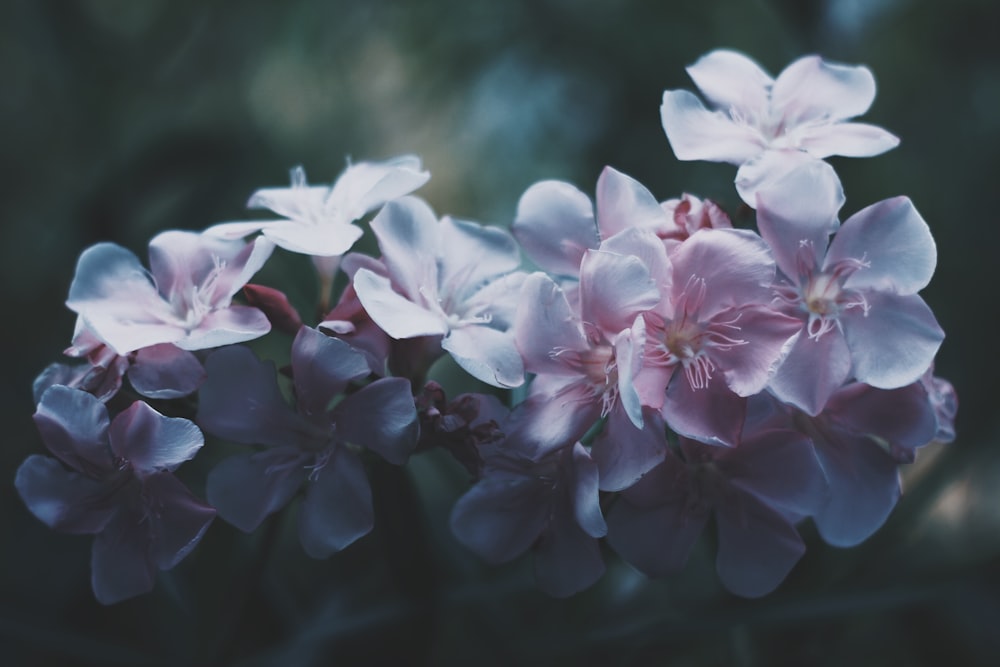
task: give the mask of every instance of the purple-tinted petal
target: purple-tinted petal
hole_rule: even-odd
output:
[[[745,341],[745,345],[735,345],[726,349],[714,349],[709,352],[713,360],[723,372],[727,385],[740,396],[748,396],[758,393],[767,385],[790,338],[800,331],[802,324],[800,320],[780,313],[762,305],[748,305],[735,312],[721,313],[714,322],[710,322],[706,327],[707,332]]]
[[[249,341],[260,337],[270,332],[271,326],[266,316],[258,309],[246,306],[231,306],[224,309],[214,311],[206,315],[197,326],[186,337],[173,341],[177,347],[187,350],[202,350]]]
[[[817,338],[810,338],[805,330],[801,331],[768,385],[771,392],[780,399],[812,415],[818,414],[831,396],[849,377],[851,370],[851,355],[844,337],[839,329],[835,328]]]
[[[533,564],[537,586],[544,592],[554,597],[565,598],[575,594],[593,585],[604,573],[605,567],[597,540],[588,534],[567,517],[557,517],[550,524],[548,530],[543,533],[534,551]]]
[[[155,511],[146,512],[153,538],[153,556],[159,568],[166,570],[172,568],[190,553],[198,543],[216,515],[216,510],[200,501],[171,473],[159,473],[144,479],[144,494]]]
[[[516,344],[523,357],[525,368],[528,372],[565,374],[569,371],[565,363],[552,354],[555,349],[587,350],[588,344],[562,290],[546,274],[534,273],[525,279],[521,295],[521,305],[517,311],[513,328]]]
[[[390,280],[367,269],[359,269],[355,275],[353,285],[359,299],[371,318],[392,338],[399,339],[430,335],[442,335],[448,332],[448,326],[442,314],[430,311],[415,303],[393,290]]]
[[[307,414],[316,415],[324,413],[329,409],[331,400],[345,389],[350,381],[367,376],[370,371],[366,357],[362,353],[343,341],[326,335],[312,328],[301,327],[292,345],[292,370],[297,402],[301,410]]]
[[[674,291],[678,292],[685,289],[690,279],[704,280],[705,292],[698,308],[699,321],[706,321],[717,313],[735,306],[741,307],[749,303],[769,301],[771,296],[770,288],[775,272],[775,265],[770,250],[761,238],[749,230],[721,229],[710,229],[699,232],[677,247],[671,256],[674,268]]]
[[[489,327],[472,325],[453,329],[441,341],[442,348],[451,354],[457,363],[472,376],[490,385],[504,388],[519,387],[524,381],[524,367],[512,333],[502,332]]]
[[[896,147],[899,143],[899,138],[880,127],[864,123],[835,123],[833,124],[811,125],[800,126],[793,131],[797,138],[795,143],[814,157],[823,158],[834,155],[853,157],[868,157],[878,155]]]
[[[540,480],[516,475],[499,475],[484,478],[456,501],[450,516],[450,527],[458,541],[490,563],[500,563],[512,560],[529,549],[545,528],[550,513],[551,489]]]
[[[94,534],[102,530],[111,517],[115,509],[113,504],[107,501],[109,488],[107,484],[67,469],[54,458],[38,455],[31,455],[18,468],[15,479],[15,487],[31,513],[51,528],[73,534]]]
[[[638,314],[651,309],[659,302],[660,295],[647,267],[636,257],[597,250],[588,250],[581,263],[580,282],[581,316],[584,322],[595,325],[609,340],[623,330],[629,328]]]
[[[198,423],[205,430],[221,438],[244,444],[260,444],[272,446],[293,445],[326,441],[327,433],[319,431],[291,410],[278,387],[274,363],[259,361],[249,349],[238,345],[218,350],[209,355],[205,366],[209,376],[199,391]]]
[[[716,507],[715,513],[719,540],[717,563],[717,571],[723,584],[729,591],[744,597],[759,597],[771,592],[780,584],[805,552],[805,545],[792,524],[780,514],[763,503],[752,495],[742,493],[737,500]]]
[[[415,197],[405,197],[387,204],[371,222],[371,227],[377,238],[382,254],[382,261],[386,267],[395,287],[408,299],[416,301],[423,295],[426,299],[436,299],[439,282],[437,259],[441,249],[441,229],[437,218],[432,209],[422,200]],[[358,279],[355,275],[355,288]]]
[[[719,49],[700,57],[697,62],[685,69],[704,96],[715,105],[723,109],[733,108],[758,113],[768,108],[769,100],[769,93],[773,78],[755,62],[743,54],[731,50]]]
[[[621,496],[608,512],[608,543],[626,561],[648,576],[661,576],[681,571],[708,519],[708,512],[698,510],[688,497],[690,488],[684,464],[669,454],[664,462],[652,470]]]
[[[96,473],[111,470],[113,466],[112,454],[108,444],[109,419],[106,406],[89,393],[56,384],[45,391],[34,415],[34,421],[48,450],[70,467],[83,472]]]
[[[196,356],[171,344],[162,344],[139,349],[128,371],[128,377],[134,389],[145,397],[159,399],[170,399],[189,395],[196,391],[206,378],[207,374]]]
[[[165,470],[171,471],[194,456],[204,443],[203,435],[194,423],[186,419],[165,417],[144,402],[136,401],[127,409],[115,417],[109,428],[109,438],[112,452],[128,460],[135,471],[142,476]]]
[[[156,568],[152,552],[151,526],[142,517],[124,509],[117,513],[101,533],[93,540],[91,560],[91,582],[95,596],[100,603],[108,605],[151,591],[154,585]]]
[[[444,217],[439,224],[441,248],[435,250],[440,255],[439,272],[439,284],[442,297],[462,298],[485,282],[518,269],[521,262],[517,243],[507,231],[496,227],[491,227],[472,222]]]
[[[896,461],[877,444],[866,435],[856,435],[837,429],[824,429],[823,435],[812,434],[817,453],[830,487],[828,502],[814,517],[816,525],[822,538],[831,545],[843,547],[853,546],[867,539],[883,524],[899,498],[900,492],[899,476]]]
[[[596,207],[600,236],[605,239],[630,228],[659,228],[668,223],[667,215],[647,188],[634,179],[610,167],[605,167],[602,171],[597,183],[596,194]]]
[[[363,464],[355,453],[343,447],[338,447],[324,466],[314,471],[306,488],[306,494],[299,512],[299,536],[305,552],[313,558],[326,558],[370,532],[375,523],[371,489]]]
[[[863,66],[848,66],[829,63],[817,56],[809,56],[799,59],[787,66],[778,76],[771,91],[772,108],[783,111],[783,120],[791,126],[810,120],[828,119],[833,121],[851,118],[865,113],[874,101],[875,83],[871,70]]]
[[[409,381],[404,378],[384,378],[375,381],[347,397],[337,405],[332,415],[338,439],[357,445],[362,445],[374,451],[391,463],[403,464],[416,445],[418,425],[416,410]]]
[[[363,162],[351,165],[340,175],[330,191],[326,204],[327,208],[332,208],[346,220],[356,220],[368,212],[388,201],[407,194],[420,187],[429,180],[431,174],[422,170],[420,158],[410,155],[405,155],[380,162]]]
[[[936,265],[936,247],[929,228],[908,198],[898,197],[877,203],[858,212],[845,222],[830,246],[823,268],[831,267],[840,262],[855,260],[865,265],[850,275],[843,286],[848,289],[874,289],[905,294],[914,294],[929,284]]]
[[[651,277],[662,294],[669,293],[672,280],[672,270],[665,245],[655,233],[648,229],[630,228],[603,241],[600,250],[623,255],[630,255],[638,258],[648,269]]]
[[[575,381],[563,385],[558,392],[550,393],[534,393],[516,407],[504,428],[509,441],[515,441],[534,457],[574,442],[583,436],[586,432],[601,416],[602,402],[585,383]]]
[[[713,376],[706,387],[694,389],[683,372],[677,372],[667,387],[662,413],[668,426],[678,433],[702,442],[733,446],[737,446],[746,411],[746,400],[730,390],[720,376]]]
[[[683,90],[664,91],[661,109],[661,121],[670,144],[678,160],[704,160],[742,164],[759,155],[765,148],[763,138],[758,131],[744,124],[737,123],[725,113],[709,111],[693,93]]]
[[[608,420],[600,434],[594,439],[591,454],[599,470],[600,489],[606,491],[619,491],[631,486],[644,475],[665,459],[667,448],[664,423],[660,415],[649,409],[644,410],[643,428],[636,428],[622,409],[613,409],[609,415]]]
[[[826,500],[828,492],[824,475],[811,442],[799,432],[784,429],[760,431],[744,437],[738,447],[720,451],[715,463],[732,485],[755,496],[769,506],[796,516],[811,516]]]
[[[844,311],[840,317],[854,366],[854,375],[857,380],[879,388],[892,389],[915,382],[930,366],[944,338],[944,334],[930,309],[919,295],[903,295],[872,291],[865,294],[869,310],[854,308]]]
[[[922,383],[916,382],[901,388],[889,390],[878,389],[861,383],[853,383],[845,387],[833,396],[824,412],[826,418],[835,420],[857,434],[866,434],[887,442],[893,446],[911,450],[934,441],[939,424]]]
[[[829,241],[829,236],[839,228],[838,212],[845,200],[842,186],[832,167],[822,161],[809,161],[766,187],[758,190],[756,195],[757,223],[761,235],[770,247],[781,271],[792,280],[798,280],[803,269],[810,270],[819,265]],[[805,266],[800,266],[804,245],[811,261]]]
[[[209,503],[216,508],[221,518],[245,532],[250,532],[256,529],[266,517],[284,507],[307,479],[308,471],[305,467],[306,458],[298,449],[289,447],[268,450],[254,454],[238,455],[224,459],[213,468],[208,475],[206,486],[206,497]]]
[[[607,528],[600,506],[599,489],[599,478],[598,467],[587,451],[580,443],[576,443],[571,452],[572,474],[566,476],[571,480],[572,488],[572,509],[574,518],[581,529],[590,537],[597,538],[605,536]]]
[[[541,181],[529,187],[521,197],[512,227],[512,231],[526,253],[540,268],[555,275],[576,277],[579,272],[580,262],[586,250],[596,248],[599,243],[598,232],[591,201],[585,194],[570,184],[558,181]]]

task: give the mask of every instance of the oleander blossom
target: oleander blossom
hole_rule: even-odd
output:
[[[371,489],[360,454],[360,447],[368,448],[390,463],[403,464],[416,446],[418,422],[409,382],[404,378],[380,378],[348,394],[348,384],[364,379],[371,373],[365,356],[342,341],[303,326],[291,347],[295,408],[290,407],[280,392],[273,363],[258,361],[249,349],[235,345],[212,352],[205,364],[210,376],[201,389],[197,422],[211,434],[240,444],[260,446],[256,451],[225,458],[208,474],[207,497],[223,519],[246,532],[254,531],[266,517],[284,507],[301,490],[303,496],[298,525],[300,541],[307,555],[324,559],[371,531],[374,521]]]
[[[186,231],[166,231],[153,238],[149,245],[150,271],[146,270],[131,251],[112,243],[100,243],[85,250],[79,259],[66,305],[79,315],[85,327],[116,354],[123,355],[161,344],[171,344],[183,350],[193,351],[252,340],[270,332],[270,325],[265,315],[256,308],[232,304],[233,295],[261,268],[272,252],[273,246],[267,239],[258,239],[251,243],[224,240]]]
[[[817,56],[807,56],[790,63],[775,80],[756,63],[742,54],[727,50],[716,50],[702,57],[686,70],[704,96],[717,109],[711,112],[691,91],[669,90],[664,92],[661,114],[664,130],[677,158],[681,160],[709,160],[739,165],[735,183],[740,195],[749,206],[756,207],[756,191],[802,164],[835,155],[854,157],[874,156],[894,148],[899,140],[884,129],[868,124],[847,121],[866,112],[874,100],[876,89],[873,75],[866,67],[832,64]]]
[[[387,202],[417,189],[429,180],[431,174],[422,170],[419,158],[412,156],[403,156],[380,162],[362,162],[349,165],[332,186],[309,186],[304,170],[300,165],[291,170],[291,186],[287,188],[265,188],[254,191],[247,203],[248,208],[269,209],[284,219],[269,221],[248,221],[221,223],[208,228],[205,234],[235,240],[259,231],[276,245],[292,252],[318,257],[340,256],[347,252],[363,234],[362,229],[352,223]]]
[[[441,335],[440,346],[470,375],[493,386],[514,387],[524,383],[524,369],[512,336],[508,333],[524,274],[519,272],[520,256],[516,243],[507,231],[447,217],[439,220],[428,205],[417,197],[404,197],[386,205],[371,223],[382,253],[381,266],[371,265],[355,270],[352,284],[360,302],[373,321],[394,340]]]
[[[758,193],[758,228],[771,248],[782,275],[775,288],[775,305],[788,315],[800,319],[800,332],[768,387],[777,397],[811,414],[817,414],[834,391],[850,378],[883,389],[898,388],[918,380],[928,369],[945,336],[930,309],[917,293],[930,282],[936,263],[936,248],[928,227],[908,198],[898,197],[867,206],[840,225],[837,214],[845,198],[830,165],[815,163],[795,170],[772,186]]]
[[[173,568],[196,546],[215,515],[215,510],[196,499],[172,473],[182,463],[193,457],[203,444],[202,434],[191,421],[163,416],[144,403],[137,401],[110,421],[105,405],[89,393],[57,384],[44,392],[33,417],[47,448],[56,458],[32,454],[19,467],[14,485],[31,512],[51,528],[68,533],[94,535],[91,566],[93,591],[100,603],[111,604],[150,591],[154,584],[155,571]]]

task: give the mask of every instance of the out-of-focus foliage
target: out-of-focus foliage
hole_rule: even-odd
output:
[[[995,255],[1000,239],[995,185],[1000,147],[1000,5],[986,0],[722,0],[710,2],[511,0],[217,2],[12,0],[0,6],[0,278],[3,282],[5,372],[2,399],[8,433],[0,458],[0,628],[5,665],[111,665],[158,664],[325,665],[397,660],[401,664],[469,664],[884,665],[997,664],[1000,647],[1000,433],[996,407]],[[371,462],[377,514],[375,532],[326,562],[302,555],[290,519],[274,519],[250,538],[217,521],[191,558],[159,581],[153,594],[106,609],[94,602],[89,590],[87,540],[52,533],[26,511],[13,489],[14,468],[42,445],[31,423],[31,379],[69,343],[74,319],[63,304],[78,252],[96,241],[113,240],[144,256],[147,239],[166,228],[195,229],[245,216],[245,198],[261,184],[285,185],[288,168],[303,163],[315,183],[333,180],[350,156],[360,161],[414,152],[434,176],[422,192],[438,212],[507,226],[523,189],[543,177],[567,180],[588,191],[605,163],[638,178],[663,200],[686,191],[720,201],[742,219],[729,165],[677,162],[663,134],[657,109],[664,88],[691,88],[682,67],[717,46],[743,50],[774,72],[805,52],[872,68],[880,88],[867,119],[902,137],[900,148],[871,160],[834,159],[849,197],[843,217],[887,196],[909,194],[933,231],[939,250],[938,272],[924,295],[948,335],[935,370],[955,384],[961,400],[956,444],[921,453],[890,522],[866,544],[846,551],[825,546],[807,525],[808,554],[776,593],[756,602],[732,598],[717,585],[706,543],[681,576],[650,582],[609,554],[610,571],[598,586],[568,601],[550,600],[533,588],[529,559],[489,568],[461,549],[447,530],[448,510],[468,482],[459,466],[436,454],[417,457],[402,471]],[[289,297],[307,303],[315,289],[309,269],[286,258],[268,267],[298,277]],[[208,467],[229,452],[204,453],[184,480],[200,494]]]

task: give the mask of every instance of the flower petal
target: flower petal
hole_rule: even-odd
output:
[[[193,458],[204,443],[204,437],[196,425],[187,419],[166,417],[142,401],[136,401],[127,409],[116,416],[109,427],[109,439],[112,452],[128,460],[137,475],[144,476],[165,470],[172,471],[182,463]]]
[[[393,339],[400,339],[431,335],[442,335],[447,333],[449,328],[443,317],[438,313],[429,311],[395,291],[389,279],[374,273],[368,269],[360,269],[355,273],[353,286],[361,303],[373,321]]]
[[[769,101],[769,92],[773,82],[773,78],[754,61],[743,54],[731,50],[719,49],[702,56],[692,65],[685,69],[704,96],[715,105],[723,109],[733,108],[758,113],[768,108]]]
[[[516,216],[511,229],[513,234],[520,243],[528,257],[544,270],[554,275],[576,277],[579,273],[580,262],[585,251],[597,247],[599,243],[598,232],[591,201],[587,196],[575,187],[565,182],[550,180],[536,183],[527,189],[519,200]]]
[[[512,272],[519,268],[521,260],[517,242],[506,230],[463,220],[457,220],[446,216],[439,223],[441,248],[437,251],[440,256],[439,269],[439,293],[443,300],[450,298],[452,302],[459,302],[490,280]]]
[[[87,392],[55,384],[44,392],[33,417],[42,439],[49,451],[71,468],[87,473],[94,477],[113,468],[112,453],[108,445],[109,418],[106,405]]]
[[[817,338],[810,338],[804,329],[791,344],[787,354],[768,384],[770,391],[781,400],[795,406],[811,415],[816,415],[821,411],[830,397],[850,376],[852,364],[847,342],[839,329],[835,328]]]
[[[824,268],[833,266],[842,261],[854,260],[864,262],[864,266],[850,275],[843,286],[847,289],[872,289],[895,292],[899,294],[914,294],[928,285],[936,265],[936,247],[929,228],[908,197],[897,197],[876,203],[856,213],[843,224],[830,246]]]
[[[439,280],[438,259],[442,252],[441,229],[437,216],[426,202],[416,197],[405,197],[386,204],[370,223],[377,238],[383,262],[396,289],[411,301],[419,302],[423,299],[436,300],[438,296]]]
[[[430,173],[422,170],[420,158],[410,155],[405,155],[380,162],[362,162],[350,165],[336,180],[325,203],[328,209],[332,208],[342,215],[345,221],[357,220],[370,211],[386,202],[410,193],[425,184],[430,178]]]
[[[442,348],[451,354],[457,363],[472,376],[490,385],[505,388],[519,387],[524,381],[524,369],[521,357],[515,344],[513,334],[499,331],[490,327],[471,325],[452,329],[441,341]]]
[[[303,455],[293,446],[256,453],[232,456],[222,460],[208,474],[206,485],[206,497],[222,519],[247,533],[254,531],[266,517],[284,507],[291,499],[305,481],[308,475]]]
[[[165,570],[170,569],[186,557],[198,543],[216,515],[216,510],[200,501],[171,473],[161,473],[145,478],[144,483],[144,492],[155,504],[156,511],[147,512],[153,537],[154,557],[159,568]]]
[[[364,354],[338,338],[331,337],[309,327],[301,327],[298,332],[292,346],[292,369],[296,400],[301,412],[312,415],[321,415],[327,411],[333,398],[344,391],[350,381],[366,377],[370,371],[368,363]]]
[[[450,516],[451,530],[459,542],[490,563],[500,563],[512,560],[529,549],[545,528],[550,510],[550,488],[536,479],[515,475],[497,475],[484,478],[476,484],[455,503]]]
[[[314,471],[299,513],[299,536],[305,552],[313,558],[326,558],[370,532],[374,525],[374,512],[371,489],[363,464],[355,453],[343,447],[337,447],[326,465]]]
[[[336,426],[336,434],[342,441],[364,446],[374,451],[391,463],[402,465],[416,446],[418,431],[418,419],[409,381],[405,378],[380,378],[347,397],[333,410],[332,418]]]
[[[200,426],[210,433],[224,439],[243,444],[259,444],[273,446],[308,444],[325,441],[327,434],[325,430],[321,432],[291,410],[278,387],[274,364],[269,361],[258,361],[253,352],[243,346],[232,346],[215,351],[208,356],[205,365],[208,377],[199,392],[199,405],[196,419]]]
[[[637,428],[622,410],[613,408],[603,429],[593,442],[591,454],[598,468],[600,489],[604,491],[619,491],[629,487],[665,459],[667,449],[664,424],[661,416],[649,408],[644,411],[643,428]]]
[[[360,228],[352,224],[338,223],[317,224],[288,221],[281,224],[276,224],[262,229],[264,237],[272,243],[289,251],[306,255],[323,257],[338,256],[348,252],[364,233]]]
[[[529,372],[540,373],[573,374],[571,370],[553,353],[557,348],[580,351],[588,349],[589,345],[580,329],[579,322],[566,299],[564,292],[545,274],[537,272],[525,278],[521,293],[521,303],[516,313],[513,329],[517,347],[523,357],[525,369]]]
[[[601,238],[607,239],[622,231],[633,228],[645,228],[658,229],[670,224],[668,216],[648,189],[636,180],[608,166],[602,170],[597,183],[596,196],[596,205],[597,217]]]
[[[903,295],[872,291],[865,294],[868,310],[854,308],[844,311],[840,317],[854,366],[854,375],[857,380],[881,389],[892,389],[915,382],[930,366],[945,336],[928,305],[917,295]]]
[[[829,176],[839,189],[841,183],[835,171],[816,157],[802,150],[777,148],[765,151],[755,158],[742,164],[738,170],[734,182],[739,195],[748,206],[755,208],[759,205],[757,199],[758,193],[768,189],[775,189],[781,187],[781,181],[800,168],[817,165],[813,168],[822,169],[821,164],[829,169]],[[817,202],[808,202],[792,185],[786,185],[783,190],[792,197],[799,197],[803,205],[825,205],[829,198],[825,189]]]
[[[822,119],[836,121],[855,117],[866,112],[874,100],[876,90],[874,78],[870,70],[863,66],[850,66],[828,63],[818,56],[806,56],[791,63],[778,76],[771,91],[772,108],[781,111],[785,123],[793,126],[804,122]]]
[[[95,596],[100,603],[108,605],[151,591],[154,585],[156,568],[152,552],[152,540],[149,524],[131,512],[123,510],[118,512],[101,533],[94,539],[91,555],[91,582]]]
[[[693,93],[685,90],[664,91],[661,109],[661,118],[665,133],[678,160],[704,160],[742,164],[761,154],[766,145],[758,131],[746,125],[735,123],[726,113],[709,111]]]
[[[537,586],[544,592],[554,597],[565,598],[573,595],[593,585],[605,573],[605,567],[597,540],[582,530],[578,524],[565,517],[558,517],[550,523],[548,530],[542,534],[535,548],[533,564]]]
[[[135,359],[128,370],[128,378],[135,390],[147,398],[162,399],[178,398],[194,393],[207,377],[205,370],[194,354],[170,344],[162,344],[143,348],[136,352]]]
[[[18,468],[15,479],[15,487],[31,513],[51,528],[73,534],[95,534],[101,531],[108,522],[116,509],[112,502],[104,502],[109,494],[107,485],[77,472],[68,470],[54,458],[38,455],[31,455]]]
[[[584,322],[594,325],[601,331],[606,339],[612,340],[622,331],[630,327],[637,315],[656,306],[660,299],[659,291],[647,268],[637,257],[598,250],[587,250],[582,261],[580,273],[580,289],[581,317]]]
[[[898,146],[900,139],[881,127],[864,123],[836,123],[827,125],[807,125],[793,130],[796,137],[794,143],[814,157],[825,158],[833,155],[851,157],[869,157],[879,155]]]

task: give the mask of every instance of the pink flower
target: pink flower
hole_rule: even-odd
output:
[[[717,50],[705,55],[686,69],[700,91],[718,109],[710,112],[695,95],[686,90],[669,90],[664,93],[661,114],[665,132],[678,159],[726,162],[740,166],[735,184],[743,200],[752,207],[756,205],[755,194],[757,190],[801,164],[835,155],[862,157],[878,155],[898,145],[898,139],[883,129],[872,125],[847,121],[866,112],[874,100],[876,82],[866,67],[831,64],[816,56],[803,57],[790,64],[775,80],[749,58],[735,51]]]
[[[727,229],[701,230],[674,248],[668,272],[656,274],[664,296],[656,307],[643,315],[645,322],[645,347],[641,369],[635,376],[635,386],[642,404],[661,410],[668,426],[684,435],[707,442],[736,445],[745,415],[745,398],[764,389],[790,338],[797,331],[800,322],[767,306],[775,264],[764,242],[752,232]]]
[[[758,228],[771,248],[784,279],[776,287],[781,309],[800,320],[800,333],[769,386],[773,394],[811,414],[817,414],[835,390],[850,378],[885,390],[901,387],[916,381],[929,368],[944,336],[933,314],[917,292],[929,283],[936,264],[936,248],[928,227],[907,197],[886,200],[865,208],[840,225],[836,214],[845,199],[830,165],[817,163],[799,168],[758,194]]]
[[[258,309],[231,304],[233,295],[264,265],[274,246],[264,238],[249,244],[238,241],[228,241],[184,231],[167,231],[156,236],[149,244],[150,268],[148,273],[133,253],[113,243],[101,243],[86,249],[79,259],[67,302],[69,308],[78,313],[86,328],[118,355],[123,355],[159,344],[170,343],[183,350],[199,350],[250,340],[266,334],[271,328],[267,318]]]

